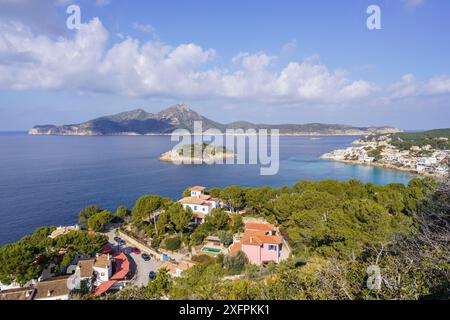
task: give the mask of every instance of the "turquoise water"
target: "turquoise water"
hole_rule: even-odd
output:
[[[0,225],[0,244],[15,241],[42,225],[64,225],[76,223],[78,211],[91,203],[106,209],[114,210],[119,204],[131,207],[140,196],[146,194],[156,194],[177,199],[184,189],[191,185],[204,185],[208,187],[222,187],[233,184],[245,187],[268,185],[274,187],[293,184],[302,179],[320,180],[325,179],[348,180],[353,178],[382,185],[393,182],[407,183],[414,176],[408,173],[393,170],[321,160],[319,156],[324,153],[335,149],[349,146],[356,137],[324,137],[319,140],[313,140],[307,137],[280,137],[280,170],[276,176],[260,176],[260,167],[253,165],[177,166],[172,164],[159,162],[158,156],[172,147],[169,136],[90,137],[29,136],[21,133],[2,133],[0,137],[0,214],[2,223]]]
[[[218,254],[222,251],[219,249],[211,248],[207,247],[203,247],[205,248],[202,248],[203,253],[204,252],[216,254]]]

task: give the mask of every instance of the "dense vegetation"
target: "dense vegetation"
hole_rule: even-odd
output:
[[[290,188],[272,189],[268,187],[244,189],[237,187],[214,191],[221,193],[238,208],[248,208],[246,215],[261,216],[281,227],[293,250],[290,259],[278,265],[271,264],[265,267],[249,265],[241,257],[235,260],[221,256],[215,259],[208,259],[185,272],[182,277],[172,280],[161,271],[155,283],[149,284],[148,288],[125,290],[118,295],[108,297],[119,299],[157,299],[165,296],[174,299],[417,299],[446,297],[450,279],[449,260],[450,191],[440,190],[432,179],[412,179],[407,187],[401,184],[378,186],[353,180],[348,182],[324,181],[302,181]],[[369,289],[368,284],[374,281],[371,277],[373,268],[381,270],[379,287]],[[242,278],[235,280],[225,280],[230,268],[243,273]]]
[[[410,133],[399,133],[388,135],[392,139],[391,144],[401,150],[409,150],[414,146],[423,147],[429,145],[434,149],[441,150],[450,150],[450,129],[438,129],[429,131]],[[365,139],[370,140],[379,138],[381,136],[370,136]]]
[[[232,212],[244,212],[243,216],[262,217],[278,226],[292,249],[291,257],[278,265],[272,264],[260,267],[248,264],[245,254],[213,257],[202,255],[192,257],[198,264],[187,271],[180,278],[172,279],[164,269],[159,271],[156,279],[143,288],[129,288],[105,298],[110,299],[158,299],[162,298],[181,299],[409,299],[446,298],[450,287],[450,186],[438,185],[432,178],[412,179],[408,185],[394,184],[379,186],[354,180],[346,182],[328,181],[301,181],[293,186],[276,189],[267,187],[247,188],[232,186],[207,190],[210,195],[221,198]],[[193,213],[170,199],[150,195],[139,198],[132,211],[129,225],[134,233],[151,239],[153,246],[174,250],[200,245],[208,235],[217,235],[224,245],[232,243],[232,235],[243,228],[242,215],[234,214],[231,220],[227,212],[221,209],[214,210],[205,223],[194,229],[189,223]],[[22,284],[40,275],[43,269],[51,263],[61,267],[68,265],[76,253],[88,253],[99,252],[107,237],[78,231],[51,240],[48,236],[55,228],[45,227],[15,243],[0,248],[0,281],[5,284],[16,280]],[[105,220],[127,217],[130,212],[121,206],[114,215],[92,206],[80,211],[80,222],[86,226],[103,225]],[[381,278],[372,278],[374,270],[379,270]]]
[[[27,236],[15,243],[4,246],[0,248],[0,280],[3,284],[9,284],[15,281],[22,285],[33,279],[37,279],[41,275],[42,271],[52,263],[56,266],[55,273],[61,272],[62,268],[68,266],[72,261],[76,253],[83,254],[90,254],[100,252],[103,246],[107,241],[107,236],[96,234],[91,234],[81,231],[75,231],[68,234],[62,235],[53,240],[48,236],[56,229],[53,227],[42,227],[35,231],[31,236]]]
[[[204,143],[202,144],[196,144],[184,145],[180,147],[177,151],[180,156],[189,156],[189,154],[191,158],[198,157],[200,157],[205,154],[213,156],[217,154],[221,154],[232,153],[232,151],[226,149],[225,147],[221,146],[216,146],[209,144]]]
[[[171,251],[177,250],[183,246],[188,247],[200,245],[206,237],[213,234],[220,235],[224,244],[229,244],[232,240],[233,232],[239,231],[242,227],[242,217],[238,216],[233,219],[231,224],[228,224],[229,216],[223,209],[213,209],[206,222],[196,228],[192,228],[189,224],[192,219],[193,211],[189,208],[185,210],[179,202],[174,202],[169,199],[153,195],[148,195],[140,198],[136,203],[132,211],[132,222],[129,228],[133,236],[145,242],[151,242],[151,246],[155,248],[162,247]],[[191,194],[189,189],[182,193],[185,195]]]

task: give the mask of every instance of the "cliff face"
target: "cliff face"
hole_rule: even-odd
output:
[[[400,130],[395,128],[387,127],[360,128],[342,125],[314,124],[307,124],[303,125],[293,124],[270,125],[262,124],[254,124],[247,122],[236,122],[229,124],[222,124],[214,121],[202,116],[185,105],[177,105],[155,114],[146,112],[145,110],[139,109],[110,116],[107,116],[95,119],[79,124],[58,126],[52,125],[48,125],[36,126],[28,131],[30,135],[75,135],[84,136],[107,135],[130,135],[169,134],[178,129],[186,129],[192,132],[195,121],[202,121],[202,129],[205,130],[213,128],[218,129],[223,132],[227,129],[241,129],[245,130],[252,129],[280,129],[280,134],[291,135],[357,135],[380,134],[400,132]]]

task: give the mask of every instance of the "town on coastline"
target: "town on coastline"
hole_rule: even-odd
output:
[[[352,142],[355,146],[344,149],[338,149],[322,155],[321,158],[331,160],[349,163],[371,165],[400,170],[407,171],[414,173],[442,178],[449,174],[450,152],[450,148],[446,149],[449,141],[449,136],[437,136],[407,143],[399,136],[393,135],[372,135]],[[401,134],[406,136],[408,134]]]

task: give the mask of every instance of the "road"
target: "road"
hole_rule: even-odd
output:
[[[110,245],[112,246],[115,252],[124,252],[130,258],[131,268],[134,278],[133,276],[134,281],[133,286],[146,286],[149,280],[149,273],[152,271],[157,272],[163,263],[157,260],[152,257],[150,261],[144,261],[140,254],[136,255],[136,254],[131,253],[132,248],[126,244],[119,247],[114,239],[115,235],[116,236],[114,231],[111,231],[106,234],[108,237]]]

